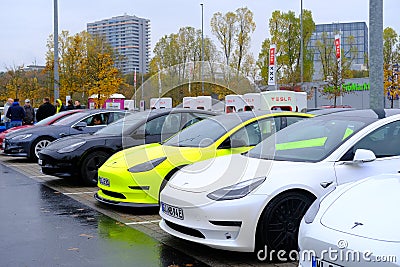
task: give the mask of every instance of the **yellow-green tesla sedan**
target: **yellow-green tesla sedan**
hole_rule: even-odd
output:
[[[267,137],[286,126],[313,115],[309,114],[292,112],[256,112],[248,111],[221,115],[205,119],[183,130],[162,144],[156,143],[129,148],[116,153],[107,160],[98,170],[98,190],[94,197],[100,202],[113,205],[138,207],[149,206],[158,206],[159,193],[174,173],[186,165],[223,155],[247,152],[254,146]]]

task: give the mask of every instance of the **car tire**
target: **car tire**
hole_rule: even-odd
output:
[[[92,186],[96,186],[97,184],[98,178],[97,174],[98,168],[100,168],[103,163],[110,157],[110,154],[104,151],[94,151],[87,155],[82,162],[80,169],[82,181],[85,185]]]
[[[256,253],[260,250],[265,250],[266,247],[270,251],[274,250],[276,251],[283,250],[288,253],[298,249],[298,233],[301,220],[309,207],[314,202],[315,198],[312,194],[303,192],[293,191],[279,195],[270,201],[261,216],[258,224],[256,238]],[[273,258],[269,260],[277,260]]]
[[[48,137],[44,137],[46,138],[40,138],[34,141],[34,142],[31,149],[30,158],[32,161],[36,161],[37,162],[39,157],[38,153],[43,149],[49,145],[49,144],[54,140]]]

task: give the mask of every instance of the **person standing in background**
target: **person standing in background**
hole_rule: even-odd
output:
[[[25,100],[25,105],[23,107],[25,111],[25,116],[23,120],[23,124],[26,125],[33,125],[35,120],[35,114],[34,109],[30,104],[30,100],[28,99]]]
[[[5,103],[3,113],[4,111],[4,122],[6,130],[10,128],[10,120],[6,115],[9,108],[13,103],[13,99],[12,98],[8,98],[7,102]]]
[[[74,108],[77,109],[82,109],[83,107],[82,108],[81,104],[79,100],[75,100],[74,105],[75,103]]]
[[[57,99],[56,102],[56,113],[58,113],[66,110],[66,107],[65,107],[60,99]]]
[[[38,122],[46,118],[55,114],[56,113],[56,109],[55,106],[50,103],[50,99],[47,97],[46,96],[43,100],[43,104],[39,106],[38,110],[37,111],[36,118]]]
[[[24,108],[19,105],[19,99],[15,98],[13,103],[11,107],[8,108],[6,116],[8,118],[11,120],[10,124],[10,128],[23,125],[22,124],[22,122],[25,116],[25,112]]]
[[[70,100],[72,99],[68,100],[66,108],[66,110],[70,110],[74,109],[74,106],[72,100]]]

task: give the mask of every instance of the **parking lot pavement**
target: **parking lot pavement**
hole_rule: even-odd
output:
[[[160,229],[158,224],[160,220],[158,213],[158,209],[152,208],[153,209],[143,208],[137,209],[112,207],[98,203],[93,196],[98,187],[84,187],[71,180],[58,178],[53,176],[43,175],[38,164],[29,162],[26,158],[22,158],[8,157],[0,154],[0,161],[7,166],[16,170],[60,193],[68,196],[114,219],[146,234],[163,243],[189,255],[200,261],[212,266],[236,266],[240,267],[255,266],[264,266],[269,267],[273,266],[286,267],[298,266],[296,262],[273,264],[269,264],[257,261],[253,254],[249,253],[238,253],[218,250],[183,240],[170,236]]]

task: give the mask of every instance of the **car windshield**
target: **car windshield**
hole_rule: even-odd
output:
[[[81,114],[86,114],[82,112],[78,112],[66,117],[65,117],[54,123],[52,124],[55,125],[61,125],[63,126],[68,125],[72,123],[81,118],[83,118],[83,115]],[[87,113],[86,115],[88,115]]]
[[[120,119],[104,128],[94,133],[94,135],[121,135],[123,131],[124,132],[131,132],[133,126],[137,125],[140,122],[145,120],[148,116],[148,112],[139,112],[141,113],[136,113],[125,117]]]
[[[370,118],[330,116],[321,116],[293,124],[269,137],[248,152],[248,157],[286,161],[317,162],[325,158],[335,150],[342,143],[355,133],[375,120]]]
[[[66,111],[67,112],[62,112],[51,116],[44,119],[36,123],[35,125],[39,125],[40,126],[44,125],[48,125],[49,123],[57,118],[59,118],[55,121],[58,121],[74,113],[73,113]],[[63,115],[60,114],[63,113]]]
[[[170,146],[189,147],[206,147],[212,144],[228,131],[241,123],[249,118],[240,117],[233,114],[231,115],[223,115],[205,119],[185,129],[165,142],[164,145]]]

